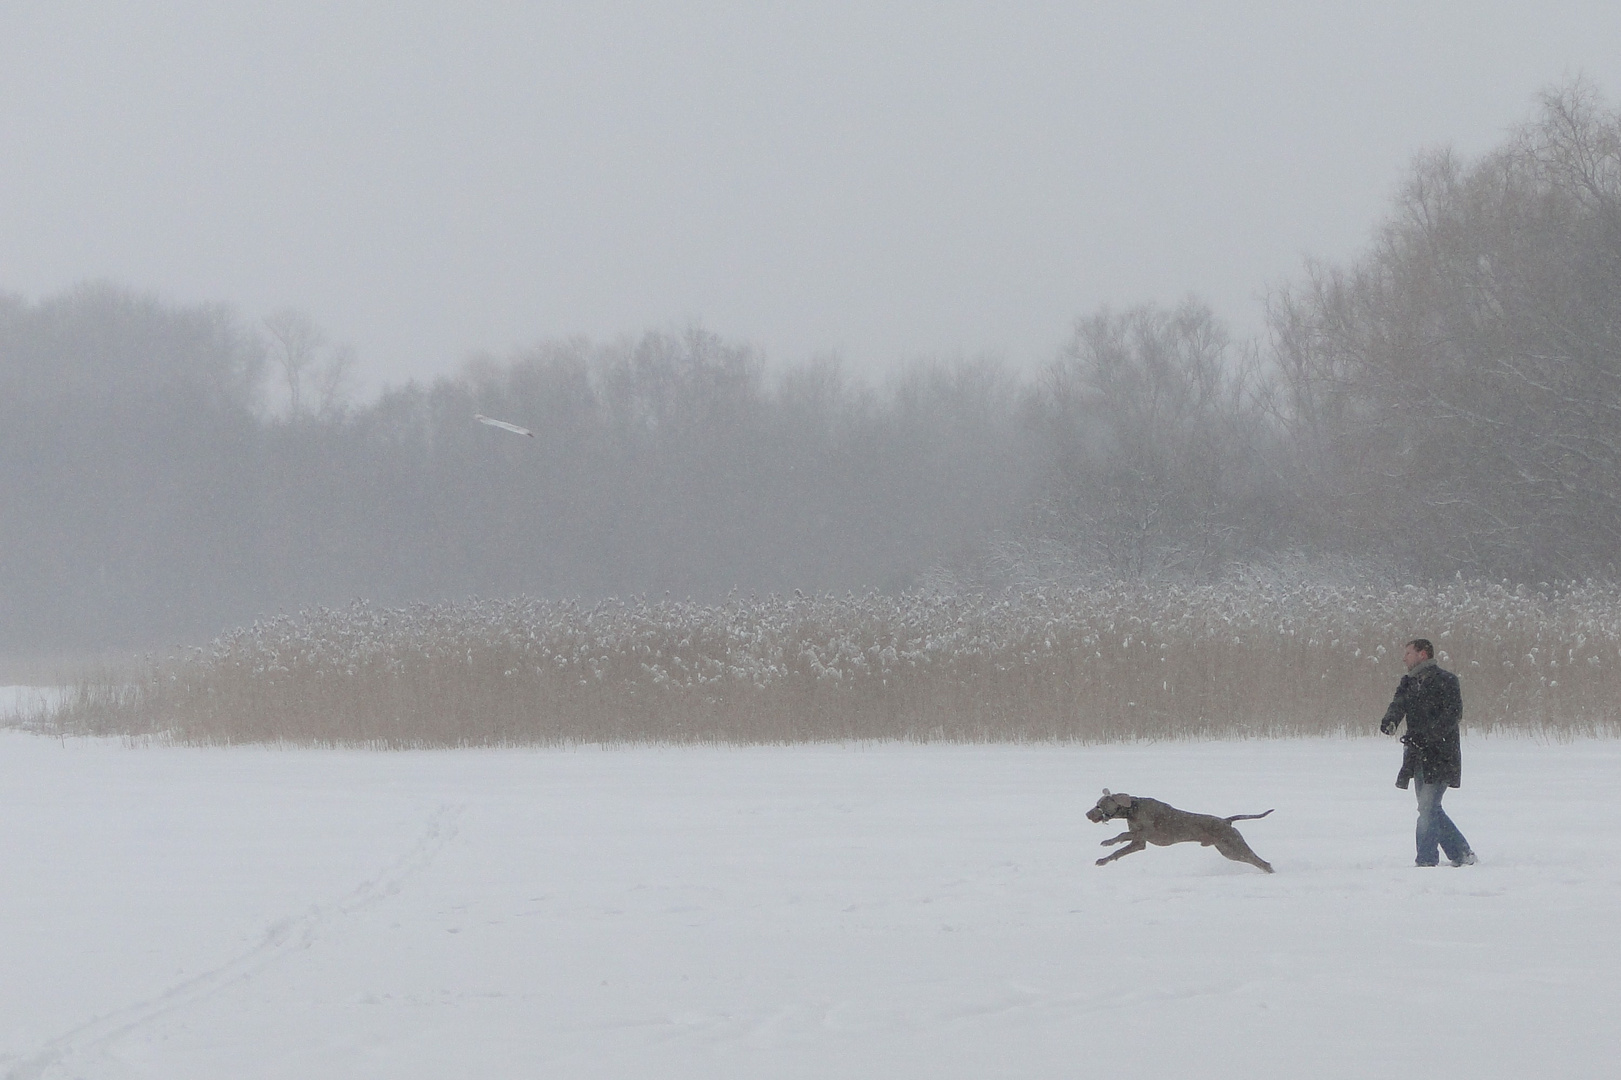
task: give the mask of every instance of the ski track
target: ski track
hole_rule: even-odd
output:
[[[303,913],[271,922],[256,945],[211,969],[188,978],[158,994],[94,1018],[56,1038],[8,1070],[2,1080],[45,1080],[59,1070],[68,1071],[73,1062],[94,1056],[105,1057],[113,1044],[165,1017],[206,1000],[248,980],[289,955],[312,947],[324,925],[335,919],[358,914],[399,894],[411,878],[426,868],[455,837],[465,805],[441,804],[429,817],[421,837],[412,846],[377,873],[335,900],[313,906]]]

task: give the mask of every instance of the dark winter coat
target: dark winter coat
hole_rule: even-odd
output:
[[[1406,719],[1407,730],[1402,740],[1406,748],[1396,784],[1403,789],[1421,768],[1425,783],[1443,783],[1454,788],[1461,786],[1460,722],[1462,715],[1461,691],[1458,677],[1428,660],[1419,664],[1403,677],[1380,726],[1384,733],[1393,734],[1401,720]]]

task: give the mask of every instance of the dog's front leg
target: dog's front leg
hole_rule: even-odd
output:
[[[1137,839],[1131,843],[1112,854],[1096,861],[1096,865],[1101,866],[1134,852],[1145,850],[1147,845],[1145,840]]]
[[[1132,834],[1129,830],[1112,838],[1100,842],[1100,846],[1108,846],[1126,841],[1132,838]]]

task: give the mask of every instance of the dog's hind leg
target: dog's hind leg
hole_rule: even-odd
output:
[[[1138,839],[1133,841],[1125,847],[1108,856],[1097,860],[1096,865],[1101,866],[1134,852],[1145,850],[1147,845],[1144,840]]]
[[[1253,852],[1242,838],[1235,833],[1233,837],[1224,837],[1214,841],[1214,845],[1221,854],[1232,860],[1248,863],[1257,867],[1268,873],[1274,873],[1272,866]]]

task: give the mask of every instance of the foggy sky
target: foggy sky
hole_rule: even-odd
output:
[[[1100,306],[1201,296],[1242,331],[1258,328],[1263,290],[1297,272],[1304,254],[1343,259],[1364,244],[1414,152],[1442,144],[1477,153],[1531,113],[1536,91],[1584,72],[1612,104],[1620,97],[1621,7],[1603,3],[1372,3],[1337,12],[1295,3],[1210,4],[712,3],[123,3],[21,1],[0,10],[0,288],[36,299],[88,278],[108,278],[180,301],[227,300],[252,319],[286,304],[304,309],[357,350],[369,385],[450,371],[467,352],[574,334],[606,337],[698,322],[788,362],[835,351],[859,369],[922,353],[998,352],[1018,364],[1050,358],[1077,316]]]

